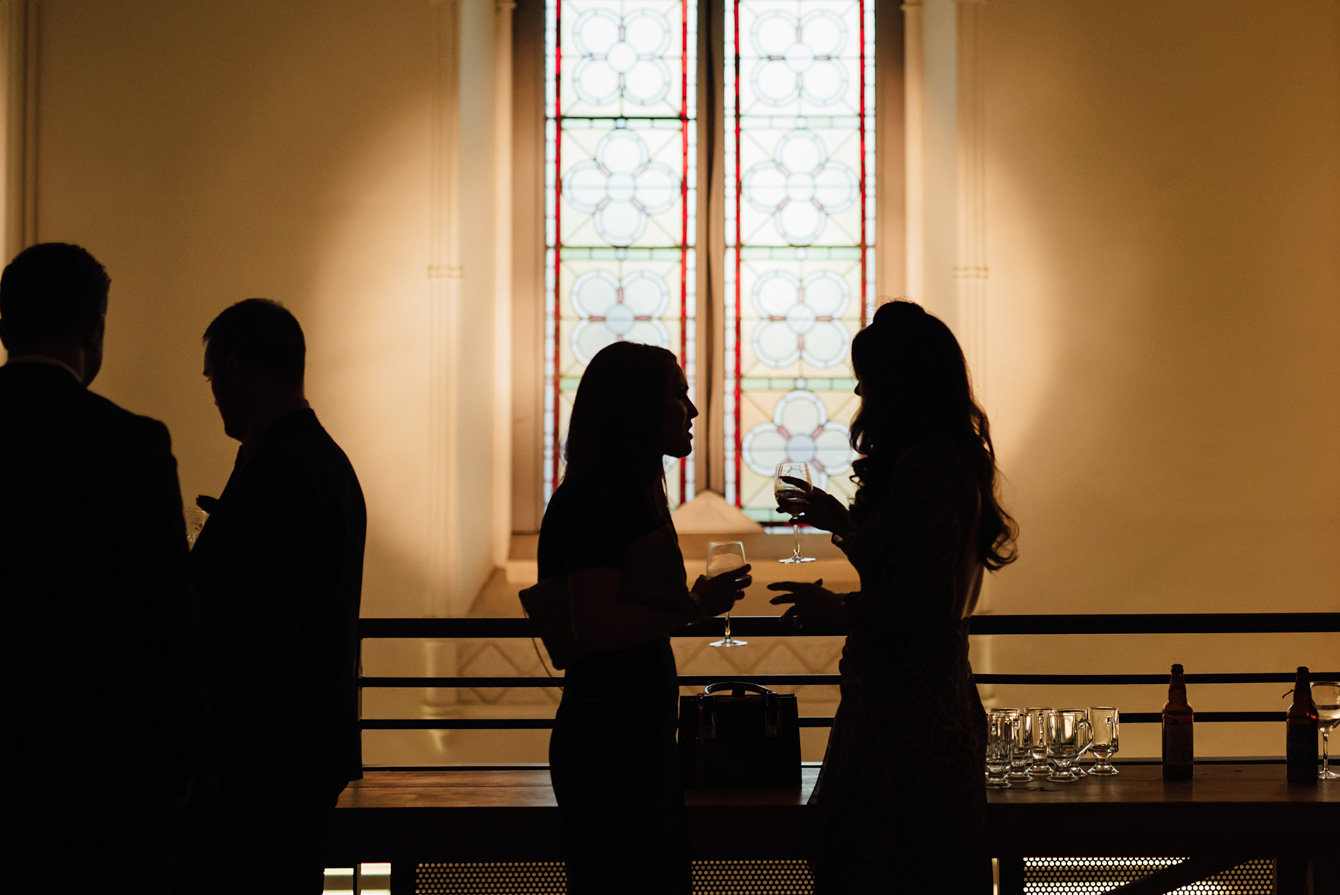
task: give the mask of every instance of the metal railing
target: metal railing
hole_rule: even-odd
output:
[[[1071,615],[984,615],[971,618],[970,635],[1082,635],[1340,633],[1340,612],[1324,613],[1091,614]],[[359,641],[370,639],[530,639],[532,632],[525,618],[442,618],[434,619],[368,618],[360,620]],[[410,677],[365,676],[360,673],[359,688],[561,688],[562,677],[516,676],[432,676]],[[552,718],[426,718],[362,719],[362,730],[551,729]],[[988,673],[974,675],[978,684],[1073,686],[1167,684],[1167,674],[1056,674]],[[836,637],[844,633],[833,629],[807,629],[801,633],[774,616],[732,618],[732,633],[747,637]],[[1188,673],[1187,684],[1293,683],[1296,674],[1292,670],[1279,672]],[[732,676],[767,686],[838,685],[839,674],[748,674]],[[1279,722],[1283,711],[1197,711],[1196,722]],[[724,631],[723,619],[715,618],[673,633],[675,637],[719,637]],[[680,686],[700,687],[722,679],[722,675],[680,675]],[[1132,712],[1122,714],[1123,723],[1158,723],[1158,712]],[[829,727],[832,717],[808,716],[800,718],[801,727]],[[1340,670],[1313,673],[1314,679],[1340,679]]]

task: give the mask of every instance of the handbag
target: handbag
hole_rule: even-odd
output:
[[[794,695],[779,694],[763,686],[741,680],[712,683],[699,695],[680,697],[679,746],[685,787],[770,786],[800,786],[801,764],[797,699]]]
[[[532,637],[539,637],[555,669],[564,669],[588,653],[577,644],[572,625],[570,600],[566,576],[549,578],[519,592],[519,597],[530,626]]]

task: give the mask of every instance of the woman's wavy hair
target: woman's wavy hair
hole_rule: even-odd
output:
[[[952,332],[943,322],[911,301],[899,300],[880,305],[869,325],[854,337],[851,350],[853,367],[861,384],[862,404],[851,424],[851,446],[861,457],[854,462],[852,480],[858,488],[852,509],[854,519],[861,520],[879,500],[899,456],[916,441],[929,437],[946,437],[962,445],[972,465],[982,505],[978,552],[983,564],[994,571],[1016,559],[1017,524],[1003,508],[996,493],[997,470],[988,419],[974,399],[964,355]]]
[[[641,343],[615,342],[600,350],[589,363],[581,379],[572,408],[564,452],[567,467],[563,479],[605,484],[613,490],[628,489],[658,517],[669,518],[661,444],[665,407],[678,365],[675,355],[666,349]]]

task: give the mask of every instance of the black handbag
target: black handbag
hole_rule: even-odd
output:
[[[794,695],[778,694],[763,686],[743,681],[728,681],[710,684],[700,695],[680,697],[679,746],[685,787],[768,786],[800,786],[801,764],[797,699]]]

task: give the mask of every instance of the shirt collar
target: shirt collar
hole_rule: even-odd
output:
[[[66,371],[82,386],[82,379],[75,369],[63,361],[49,356],[33,354],[25,355],[12,355],[7,359],[7,364],[41,364],[56,367]]]

